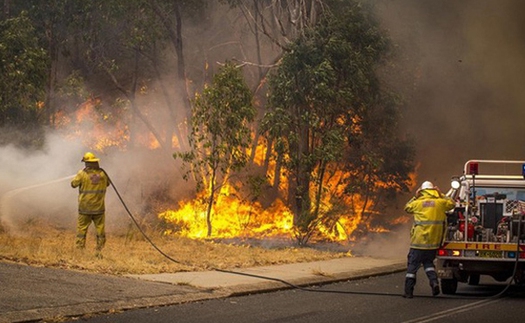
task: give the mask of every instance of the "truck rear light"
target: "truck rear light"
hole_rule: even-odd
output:
[[[473,175],[478,175],[478,165],[480,165],[476,162],[470,162],[469,165],[468,174]]]
[[[461,251],[459,250],[452,250],[442,249],[438,249],[438,256],[452,256],[456,257],[461,256]]]

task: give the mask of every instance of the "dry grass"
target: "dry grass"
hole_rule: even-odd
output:
[[[124,234],[108,233],[102,259],[96,258],[94,250],[95,244],[94,229],[90,228],[86,249],[82,251],[74,248],[75,232],[46,227],[39,225],[31,225],[21,234],[15,234],[7,232],[0,232],[0,260],[6,260],[38,266],[52,267],[108,274],[144,274],[187,271],[200,271],[211,270],[215,268],[226,269],[314,261],[344,257],[350,254],[342,252],[324,251],[308,248],[297,248],[292,246],[276,248],[266,248],[247,245],[230,244],[222,242],[195,240],[170,236],[162,236],[158,233],[150,237],[157,247],[179,263],[173,262],[159,252],[137,232]]]

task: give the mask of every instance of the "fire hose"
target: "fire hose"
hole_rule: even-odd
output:
[[[351,294],[385,296],[394,296],[398,297],[403,295],[402,294],[379,292],[366,292],[356,291],[334,290],[325,290],[310,288],[291,283],[291,282],[278,278],[235,271],[211,267],[211,270],[224,273],[244,276],[266,280],[278,282],[295,289],[310,292],[328,293]],[[172,257],[159,248],[151,239],[142,228],[129,209],[115,185],[105,170],[101,169],[106,175],[110,183],[122,205],[134,224],[142,235],[154,249],[158,251],[162,256],[175,263],[184,265],[188,265]],[[517,271],[519,257],[519,253],[518,251],[516,263],[514,269],[513,279],[512,278],[503,291],[491,297],[501,297],[508,289],[512,282]],[[521,223],[521,216],[520,219],[520,227],[518,227],[518,242],[517,244],[519,252],[519,239]],[[435,298],[432,296],[420,296],[423,297],[430,297]]]

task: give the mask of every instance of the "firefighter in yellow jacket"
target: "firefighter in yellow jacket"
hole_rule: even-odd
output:
[[[428,181],[425,181],[417,191],[415,196],[405,205],[405,211],[414,215],[414,222],[411,231],[410,249],[407,258],[407,271],[405,281],[405,289],[403,297],[409,298],[413,298],[413,291],[416,284],[416,275],[421,263],[429,280],[433,297],[440,293],[439,283],[435,269],[434,262],[437,251],[442,244],[444,238],[446,227],[446,212],[454,208],[455,204],[453,200],[443,195],[438,188]]]
[[[77,227],[76,246],[81,249],[85,249],[86,236],[89,226],[93,221],[97,233],[96,248],[98,256],[106,243],[105,230],[105,200],[106,190],[109,185],[109,180],[107,175],[99,166],[99,160],[92,152],[86,152],[81,161],[85,163],[85,168],[78,172],[71,182],[73,188],[79,188],[78,205],[78,216]]]

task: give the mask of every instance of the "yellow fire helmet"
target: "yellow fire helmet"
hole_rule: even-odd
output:
[[[81,161],[84,162],[98,162],[99,160],[92,152],[88,152],[86,153],[85,153]]]

